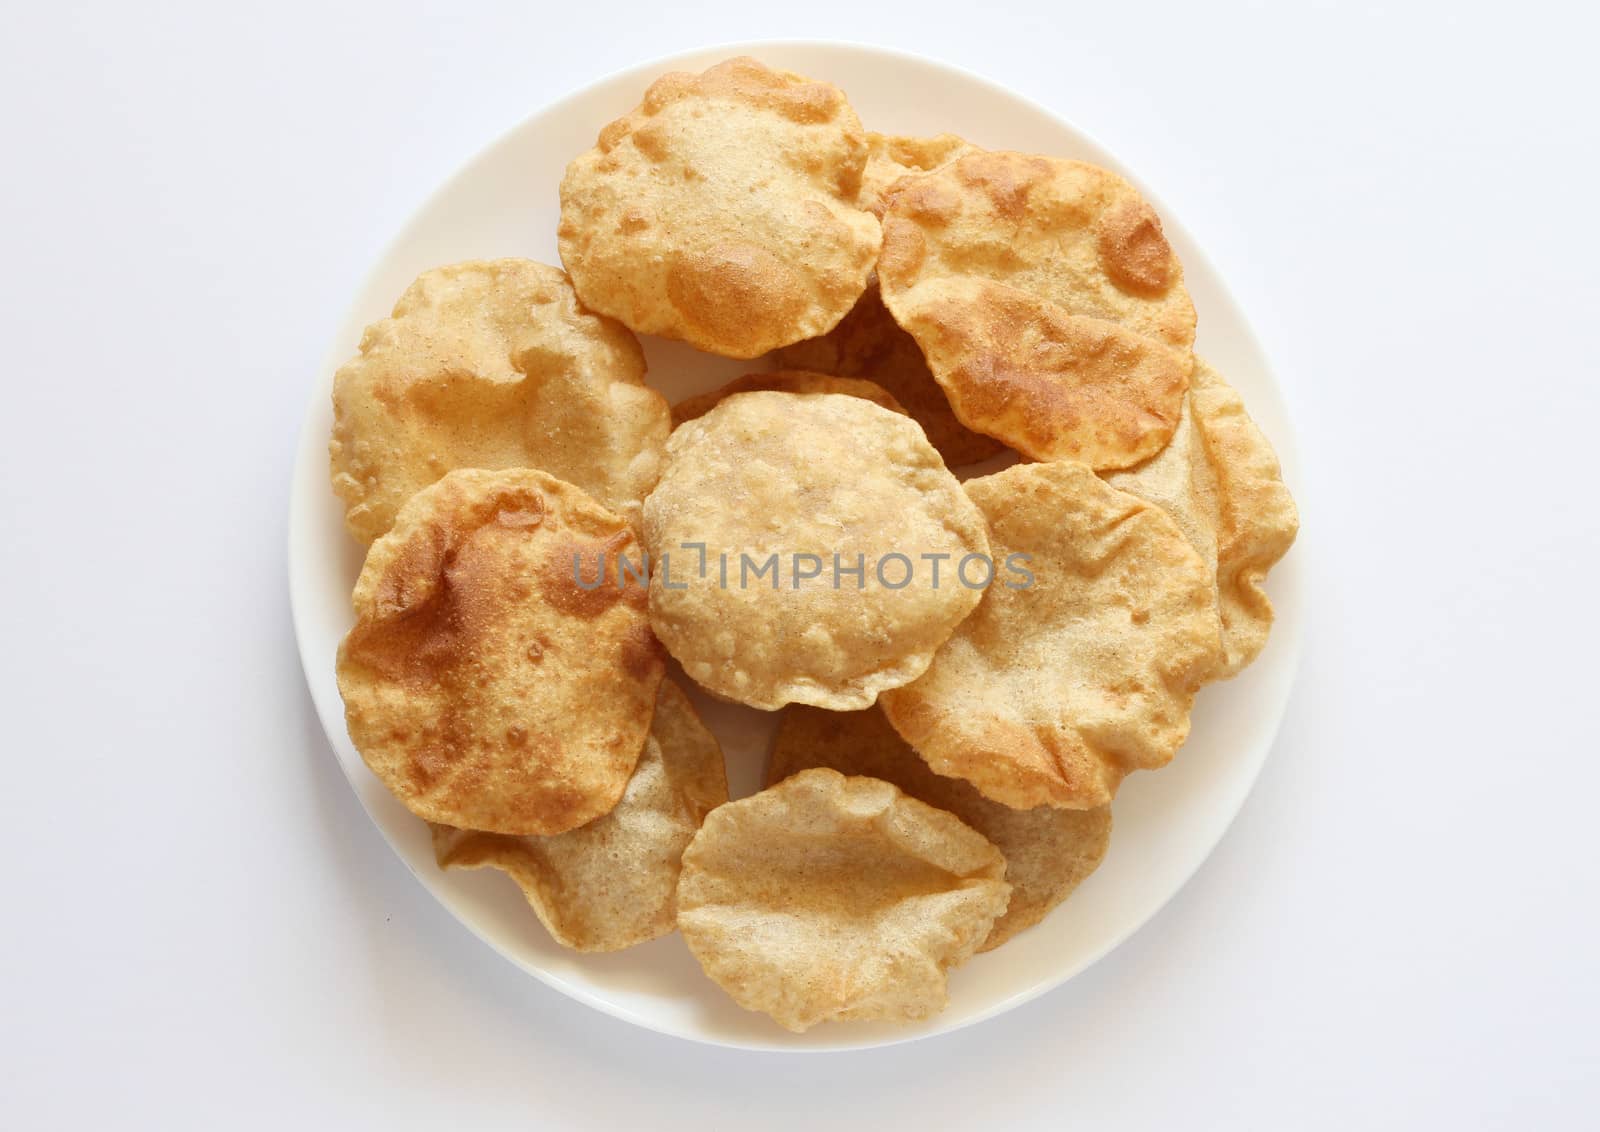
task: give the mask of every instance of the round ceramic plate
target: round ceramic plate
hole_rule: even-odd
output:
[[[1182,886],[1217,843],[1247,795],[1273,741],[1293,678],[1303,603],[1296,556],[1291,554],[1270,579],[1280,619],[1264,655],[1239,678],[1204,691],[1193,714],[1192,736],[1168,769],[1130,777],[1115,802],[1115,835],[1103,866],[1040,925],[952,973],[948,1009],[920,1025],[834,1024],[798,1036],[738,1007],[704,976],[677,935],[613,955],[582,955],[551,941],[507,877],[492,871],[443,873],[434,864],[428,832],[368,771],[347,737],[334,675],[336,647],[352,621],[349,597],[363,554],[342,528],[341,509],[328,484],[331,374],[355,349],[365,325],[384,316],[410,281],[424,269],[465,259],[514,255],[556,264],[557,189],[567,161],[593,144],[601,127],[634,107],[651,79],[668,70],[697,70],[739,53],[841,86],[868,128],[904,134],[958,133],[979,145],[1087,159],[1139,179],[1083,133],[1040,107],[960,70],[901,54],[853,46],[784,43],[723,47],[656,62],[604,80],[534,115],[470,162],[425,204],[384,253],[349,310],[311,393],[292,490],[289,559],[293,617],[311,693],[337,758],[373,821],[426,889],[489,946],[547,985],[619,1018],[685,1038],[753,1048],[832,1049],[880,1045],[948,1031],[1001,1013],[1061,984],[1099,959],[1151,918]],[[1143,185],[1182,260],[1199,318],[1199,349],[1241,392],[1254,416],[1277,447],[1289,484],[1297,483],[1294,442],[1277,384],[1240,310],[1176,217]],[[774,717],[699,697],[696,704],[723,744],[735,797],[756,790]],[[666,340],[646,339],[650,381],[672,401],[716,386],[760,364],[712,358]]]

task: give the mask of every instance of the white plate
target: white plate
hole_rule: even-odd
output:
[[[363,556],[345,532],[328,480],[331,374],[355,349],[365,324],[382,317],[413,278],[426,268],[470,258],[521,255],[556,264],[557,187],[567,161],[591,145],[603,125],[634,107],[650,79],[669,69],[698,70],[732,54],[753,54],[770,64],[839,84],[869,128],[901,133],[955,132],[986,148],[1009,148],[1091,160],[1138,180],[1078,129],[1011,93],[959,70],[905,55],[855,46],[783,43],[722,47],[657,62],[610,77],[537,113],[470,162],[425,204],[387,249],[350,308],[312,392],[292,487],[289,569],[295,627],[311,692],[334,752],[371,818],[427,890],[487,944],[542,982],[612,1015],[661,1032],[708,1042],[752,1048],[835,1049],[880,1045],[948,1031],[1000,1013],[1064,982],[1110,951],[1153,916],[1203,862],[1240,808],[1271,746],[1293,678],[1304,602],[1293,553],[1270,580],[1280,619],[1264,656],[1239,678],[1203,692],[1194,713],[1192,737],[1168,769],[1130,777],[1115,803],[1115,835],[1103,867],[1043,923],[952,974],[948,1009],[922,1025],[837,1024],[796,1036],[738,1007],[704,977],[677,935],[614,955],[590,956],[563,950],[549,939],[509,880],[492,871],[443,873],[434,865],[427,832],[369,773],[347,737],[333,671],[336,646],[352,621],[348,597]],[[1200,350],[1238,389],[1277,448],[1290,484],[1297,482],[1293,437],[1277,385],[1243,316],[1216,274],[1170,211],[1147,189],[1181,258],[1200,319]],[[697,703],[723,743],[736,796],[756,788],[772,717],[698,698]],[[674,402],[757,366],[699,355],[675,342],[645,340],[650,380]]]

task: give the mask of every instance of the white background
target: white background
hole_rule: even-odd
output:
[[[745,3],[446,6],[285,2],[227,13],[215,5],[7,7],[0,35],[0,774],[8,847],[0,924],[0,1122],[9,1128],[368,1126],[382,1128],[848,1126],[1594,1127],[1600,1105],[1597,840],[1600,523],[1597,508],[1600,151],[1592,21],[1529,2],[1476,13],[1466,5],[965,4],[958,8],[813,2],[786,16]],[[311,376],[363,271],[418,202],[459,163],[530,111],[616,68],[711,41],[832,36],[919,51],[1003,82],[1098,136],[1160,193],[1229,279],[1275,362],[1300,430],[1304,558],[1316,600],[1302,672],[1276,752],[1232,832],[1188,888],[1130,943],[1066,987],[981,1027],[884,1051],[800,1058],[716,1050],[636,1031],[543,989],[475,942],[411,880],[361,812],[313,717],[292,644],[283,554],[290,457]]]

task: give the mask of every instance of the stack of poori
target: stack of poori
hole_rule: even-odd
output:
[[[798,1031],[826,1019],[920,1019],[943,1008],[947,971],[1038,922],[1100,864],[1111,832],[1111,802],[1125,774],[1166,765],[1186,738],[1196,691],[1240,671],[1263,648],[1273,612],[1260,583],[1295,538],[1298,520],[1272,451],[1227,382],[1193,354],[1196,315],[1158,217],[1126,180],[1087,163],[984,149],[953,136],[923,139],[869,135],[836,87],[735,58],[699,74],[667,74],[569,166],[561,186],[560,269],[520,259],[455,264],[423,273],[335,378],[331,474],[352,534],[369,545],[337,671],[351,737],[370,768],[431,829],[440,866],[505,871],[558,942],[580,950],[617,950],[678,929],[707,973],[741,1004]],[[720,748],[667,670],[668,654],[709,694],[782,715],[762,792],[731,802]],[[674,408],[648,386],[636,333],[664,335],[728,358],[772,357],[766,368]],[[1006,456],[1011,465],[962,482],[948,469]]]

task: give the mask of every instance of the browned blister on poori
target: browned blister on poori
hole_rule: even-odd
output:
[[[860,199],[862,205],[882,219],[885,209],[887,195],[899,180],[941,168],[976,148],[957,135],[941,134],[929,137],[890,135],[869,131],[867,135],[868,155],[862,179]]]
[[[571,485],[533,469],[457,470],[419,493],[401,510],[392,530],[372,545],[354,592],[356,623],[339,648],[338,679],[351,738],[369,767],[412,812],[432,822],[491,832],[546,835],[564,832],[608,812],[622,794],[645,742],[666,659],[649,629],[646,586],[630,578],[619,585],[617,559],[642,557],[628,522]]]
[[[1086,163],[1006,152],[973,152],[933,172],[900,180],[888,193],[879,280],[885,303],[895,318],[917,341],[961,422],[1040,460],[1075,459],[1103,469],[1130,466],[1160,450],[1176,427],[1191,367],[1196,314],[1183,283],[1182,270],[1152,209],[1131,185],[1111,172]]]
[[[964,485],[988,520],[995,560],[1024,567],[988,589],[981,604],[944,645],[920,679],[884,694],[879,701],[892,725],[937,773],[966,779],[990,799],[1019,808],[1043,805],[1080,809],[1105,805],[1129,771],[1165,766],[1187,736],[1194,694],[1221,664],[1222,651],[1210,572],[1173,520],[1155,505],[1106,485],[1083,463],[1063,461],[1016,466]]]
[[[824,1021],[865,1020],[915,1021],[939,1012],[947,1004],[946,973],[971,957],[1005,909],[1010,891],[1000,850],[954,816],[909,797],[889,783],[821,768],[803,771],[764,791],[713,810],[684,855],[678,898],[680,931],[705,972],[746,1009],[763,1012],[791,1031],[802,1031]]]
[[[767,770],[768,785],[811,767],[827,767],[847,775],[864,776],[888,781],[910,796],[952,814],[993,842],[1006,858],[1006,880],[1013,887],[1007,911],[995,921],[979,951],[993,950],[1022,930],[1039,923],[1050,910],[1063,902],[1099,866],[1107,849],[1113,821],[1109,805],[1076,811],[1045,806],[1019,810],[988,799],[968,782],[935,773],[895,731],[878,708],[855,712],[834,712],[794,705],[784,709]]]
[[[666,400],[643,383],[644,357],[634,336],[616,322],[583,310],[564,272],[523,258],[459,263],[425,272],[405,291],[389,317],[367,327],[358,355],[335,374],[330,458],[333,487],[346,505],[346,526],[366,544],[389,529],[399,508],[417,491],[457,468],[534,467],[577,485],[632,521],[657,477],[670,424]]]
[[[621,800],[608,813],[565,833],[541,837],[484,833],[433,824],[434,853],[441,868],[493,868],[505,872],[521,889],[534,912],[559,944],[581,951],[616,951],[670,933],[676,925],[676,892],[683,851],[709,811],[729,799],[722,751],[680,688],[669,679],[661,682],[649,736]]]
[[[857,202],[868,149],[859,121],[837,87],[736,57],[697,74],[670,72],[651,85],[638,108],[602,129],[596,146],[570,163],[561,185],[560,254],[584,303],[639,332],[678,338],[709,352],[745,359],[828,330],[847,312],[866,287],[881,244],[880,223]]]

